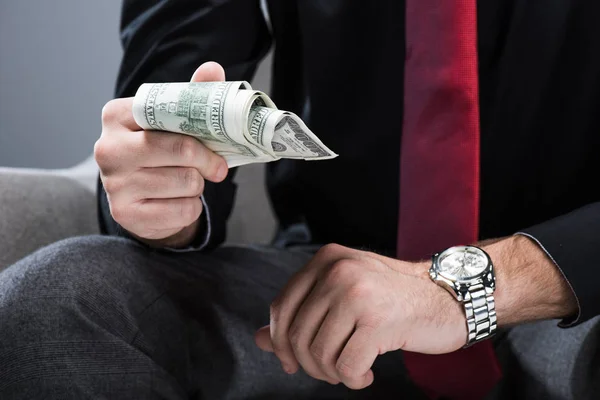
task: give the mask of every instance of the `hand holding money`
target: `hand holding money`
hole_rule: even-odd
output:
[[[333,158],[337,156],[314,135],[299,117],[292,113],[279,110],[267,95],[261,92],[253,90],[247,82],[198,82],[194,83],[166,83],[142,85],[135,96],[133,107],[133,115],[137,124],[144,129],[180,133],[194,137],[226,160],[229,167],[233,167],[251,163],[274,161],[283,158],[311,160],[321,160]]]
[[[215,63],[205,63],[197,70],[190,83],[142,84],[135,98],[112,100],[103,109],[103,132],[95,147],[95,156],[101,171],[101,177],[115,221],[135,236],[151,245],[178,247],[186,246],[195,236],[202,205],[200,198],[204,188],[204,181],[221,182],[227,175],[227,168],[251,163],[273,161],[284,157],[311,160],[327,159],[335,156],[306,126],[296,115],[277,109],[274,103],[263,93],[252,90],[247,82],[225,82],[225,75],[221,66]]]
[[[136,122],[132,114],[133,98],[114,99],[105,105],[102,115],[102,134],[94,148],[95,157],[100,169],[101,179],[109,201],[111,214],[116,222],[134,236],[153,246],[185,247],[196,235],[199,217],[204,210],[200,197],[203,193],[205,181],[220,182],[227,176],[228,166],[224,159],[190,136],[173,133],[144,131]],[[194,82],[224,80],[226,76],[221,66],[215,63],[206,63],[199,67],[192,79]]]

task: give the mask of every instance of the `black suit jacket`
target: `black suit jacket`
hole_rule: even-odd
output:
[[[258,0],[198,0],[192,1],[124,0],[122,18],[124,56],[115,95],[131,97],[142,82],[187,81],[199,63],[215,59],[225,67],[228,80],[250,80],[257,65],[273,43],[275,47],[272,96],[278,107],[299,113],[315,133],[341,157],[331,161],[314,163],[286,160],[268,164],[267,183],[272,203],[281,224],[277,243],[291,242],[290,228],[304,223],[311,232],[300,239],[320,243],[335,242],[394,255],[398,214],[399,161],[403,103],[404,1],[395,0],[365,1],[269,0],[270,27],[263,17]],[[600,288],[595,277],[600,268],[598,257],[600,247],[600,9],[599,1],[481,0],[478,9],[481,129],[481,192],[480,239],[506,236],[522,230],[536,238],[564,273],[578,297],[581,313],[568,323],[580,322],[600,314]],[[222,243],[236,188],[230,179],[218,185],[206,184],[205,199],[212,219],[208,249]],[[104,194],[100,190],[101,222],[104,232],[119,234],[118,226],[110,216]]]

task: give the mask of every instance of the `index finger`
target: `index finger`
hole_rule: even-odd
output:
[[[288,373],[294,373],[299,369],[299,364],[295,356],[289,337],[289,328],[304,300],[315,284],[315,274],[312,274],[302,271],[291,279],[278,297],[271,305],[271,316],[270,327],[271,341],[274,352],[281,362],[284,370]]]
[[[227,164],[223,157],[217,154],[208,148],[201,142],[193,137],[177,133],[157,131],[132,132],[127,137],[122,139],[123,143],[128,143],[122,148],[130,149],[129,154],[137,154],[141,165],[148,168],[165,167],[189,167],[196,168],[204,178],[214,182],[220,182],[226,177],[228,170]]]
[[[336,363],[336,368],[338,375],[346,386],[352,389],[362,389],[372,384],[374,379],[373,372],[371,368],[379,352],[374,343],[372,332],[368,328],[358,325],[353,334],[346,344]]]
[[[299,364],[290,341],[289,334],[290,327],[302,305],[315,285],[322,267],[330,261],[328,257],[320,256],[318,252],[306,266],[296,273],[285,286],[271,306],[270,334],[273,351],[280,360],[284,369],[289,373],[293,373],[297,371]]]

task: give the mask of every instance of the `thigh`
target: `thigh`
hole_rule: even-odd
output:
[[[254,330],[268,322],[268,305],[289,276],[310,258],[310,254],[299,251],[283,251],[254,247],[222,248],[210,254],[195,252],[174,253],[154,251],[128,240],[113,237],[93,236],[62,241],[40,250],[0,273],[0,397],[36,398],[42,393],[56,393],[59,398],[107,397],[112,398],[207,398],[211,399],[240,398],[288,391],[307,392],[317,383],[302,376],[290,377],[280,372],[272,357],[259,351],[253,343]]]
[[[497,347],[498,354],[502,364],[504,377],[492,399],[564,399],[583,400],[600,398],[600,316],[575,327],[566,329],[559,328],[556,321],[546,321],[524,325],[511,329]]]
[[[185,389],[175,376],[160,366],[150,357],[131,345],[137,336],[144,311],[167,291],[168,280],[156,272],[167,265],[149,255],[147,251],[127,240],[96,236],[61,241],[38,251],[13,265],[0,274],[0,384],[0,398],[22,399],[35,398],[60,399],[95,398],[155,398],[178,399],[185,398]]]
[[[163,365],[178,365],[177,354],[188,354],[190,358],[188,366],[189,397],[205,399],[317,398],[316,393],[332,398],[336,390],[301,373],[291,376],[284,373],[277,358],[272,354],[263,352],[254,344],[255,331],[269,322],[269,305],[289,278],[310,259],[311,254],[302,251],[284,250],[255,246],[222,247],[209,254],[196,254],[184,253],[168,255],[177,261],[177,278],[173,280],[164,297],[148,308],[141,327],[142,337],[146,343],[152,343],[152,350],[162,361]],[[152,316],[156,313],[167,314],[173,319],[168,324],[169,329],[180,327],[169,334],[169,343],[163,343],[165,325],[157,327]]]
[[[9,398],[89,398],[241,399],[276,398],[380,398],[384,395],[414,392],[407,382],[398,352],[379,357],[374,367],[376,380],[372,388],[358,392],[316,381],[301,372],[292,376],[285,374],[275,356],[261,351],[254,344],[254,330],[268,323],[270,303],[290,277],[311,258],[310,252],[259,247],[223,247],[209,254],[195,252],[173,253],[153,251],[127,240],[111,237],[94,236],[63,241],[38,251],[0,274],[0,363],[3,367],[0,376],[0,395]]]

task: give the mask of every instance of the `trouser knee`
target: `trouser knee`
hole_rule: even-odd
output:
[[[153,296],[153,285],[140,269],[148,255],[144,249],[127,240],[96,236],[65,240],[46,247],[30,255],[4,271],[0,276],[0,343],[5,346],[9,340],[23,341],[35,338],[51,340],[64,336],[69,329],[105,329],[119,335],[131,335],[135,330],[135,309],[131,309],[131,295],[138,291],[144,292],[139,296]]]

